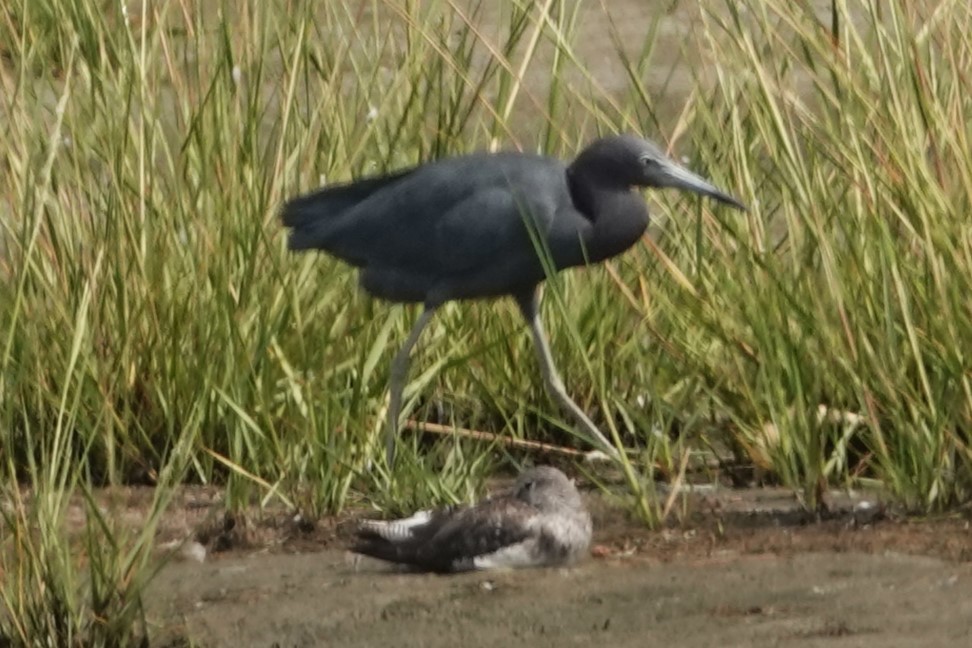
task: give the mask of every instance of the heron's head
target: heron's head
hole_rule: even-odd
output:
[[[573,483],[564,473],[557,469],[549,466],[540,466],[526,471],[520,475],[513,488],[516,498],[528,503],[542,511],[551,511],[566,508],[581,508],[581,501],[579,493]]]
[[[732,196],[722,191],[701,177],[673,161],[653,142],[631,135],[619,135],[597,140],[581,153],[574,165],[587,169],[602,182],[610,180],[630,187],[673,188],[691,191],[744,210],[745,205]]]

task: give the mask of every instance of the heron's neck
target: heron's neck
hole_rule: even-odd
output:
[[[593,223],[593,227],[584,242],[589,262],[600,261],[623,252],[637,242],[647,228],[649,217],[647,206],[643,198],[625,186],[600,183],[596,185],[579,179],[579,175],[568,171],[568,182],[575,206]]]

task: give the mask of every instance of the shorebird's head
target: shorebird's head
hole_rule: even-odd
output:
[[[564,473],[557,469],[549,466],[540,466],[528,470],[521,474],[514,485],[514,491],[515,497],[530,504],[543,512],[559,510],[566,508],[574,509],[583,508],[579,493],[573,483]]]

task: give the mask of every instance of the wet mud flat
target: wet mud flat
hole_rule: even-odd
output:
[[[399,572],[378,561],[353,557],[344,549],[352,519],[324,521],[300,531],[277,523],[251,535],[248,545],[207,553],[204,561],[184,559],[168,562],[150,586],[145,600],[153,645],[246,646],[561,646],[599,644],[607,646],[919,646],[972,645],[972,533],[964,516],[919,521],[882,515],[856,516],[854,504],[824,521],[801,520],[793,508],[779,508],[780,493],[755,492],[726,494],[721,504],[669,528],[649,532],[618,513],[593,503],[597,532],[591,558],[572,568],[478,573],[443,576]]]
[[[177,633],[200,645],[219,646],[561,646],[598,644],[614,646],[746,646],[769,645],[830,646],[926,646],[967,645],[972,638],[972,567],[938,559],[900,554],[822,553],[734,556],[661,564],[649,560],[591,561],[572,569],[468,574],[450,577],[353,571],[338,551],[310,554],[241,556],[204,565],[181,564],[165,571],[156,582],[151,610],[156,619],[168,619],[167,634]]]

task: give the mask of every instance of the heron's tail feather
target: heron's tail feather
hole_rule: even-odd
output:
[[[323,189],[316,192],[295,198],[285,204],[281,213],[281,220],[286,227],[297,228],[306,226],[328,215],[326,193],[331,190]]]
[[[406,170],[394,174],[365,179],[342,185],[322,188],[317,191],[295,198],[284,205],[281,214],[281,219],[284,225],[292,229],[289,240],[289,249],[294,250],[302,250],[319,248],[330,250],[333,236],[340,232],[346,221],[343,216],[365,201],[376,192],[396,182],[412,170]]]
[[[360,180],[347,184],[325,187],[314,192],[293,199],[284,206],[281,216],[284,225],[288,227],[299,228],[313,224],[322,219],[334,219],[366,199],[377,191],[386,187],[410,173],[410,169],[391,174]]]

